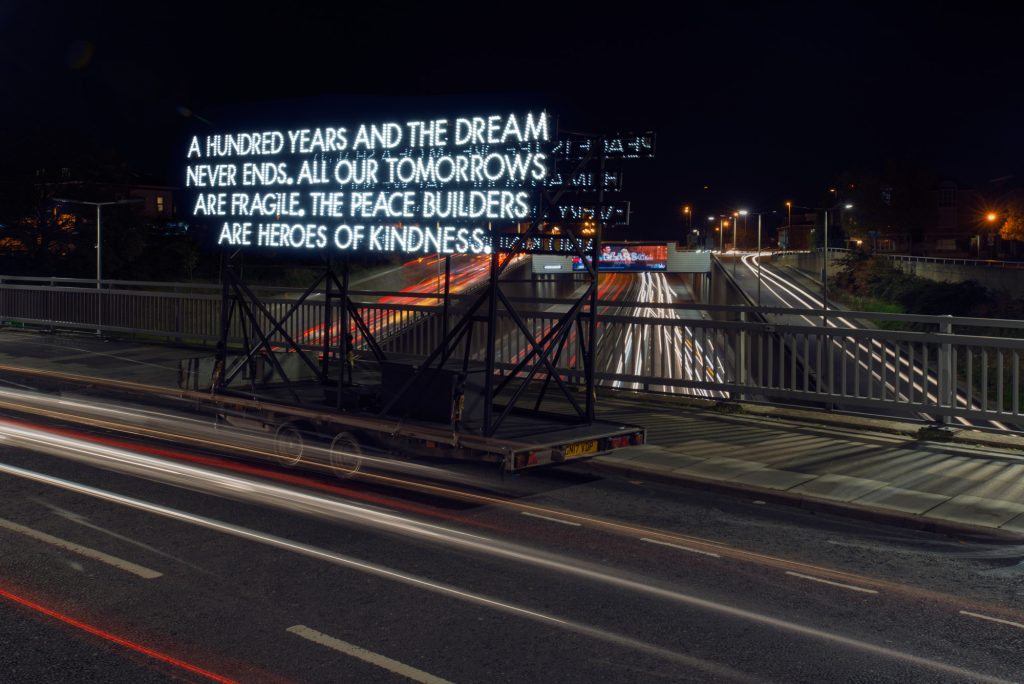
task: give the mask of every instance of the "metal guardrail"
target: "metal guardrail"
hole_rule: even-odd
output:
[[[701,397],[777,402],[949,421],[971,421],[984,427],[1023,426],[1020,362],[1024,351],[1024,321],[803,309],[600,301],[596,376],[603,385],[639,391],[678,393]],[[161,291],[148,290],[140,283],[109,283],[100,291],[92,281],[2,278],[0,282],[0,320],[6,325],[27,325],[54,329],[97,330],[212,346],[218,338],[220,301],[216,286],[160,283]],[[499,367],[512,372],[544,336],[551,360],[570,380],[583,378],[584,361],[578,336],[587,330],[551,331],[567,303],[557,299],[522,299],[533,303],[533,311],[522,315],[523,328],[509,316],[498,313],[495,353]],[[359,302],[359,311],[385,351],[424,357],[440,342],[443,326],[440,305]],[[287,322],[288,333],[309,349],[323,349],[323,301],[308,301]],[[262,302],[279,317],[293,302],[279,288]],[[470,360],[483,360],[486,351],[483,333],[471,336]],[[449,312],[451,325],[472,296],[452,295]],[[240,344],[252,332],[237,326],[231,332],[231,343]],[[339,330],[326,331],[335,339]]]
[[[897,261],[916,263],[926,263],[956,265],[975,267],[1017,270],[1024,270],[1024,262],[1014,261],[969,259],[899,255],[883,253],[876,255]]]
[[[909,263],[922,263],[951,265],[1008,270],[1024,270],[1024,261],[990,260],[904,255],[873,251],[873,256]],[[814,250],[799,250],[777,251],[770,252],[774,256],[781,256],[795,254],[819,254],[823,251],[819,248]],[[844,248],[836,248],[830,247],[827,251],[834,254],[841,254],[848,253],[852,250]]]
[[[95,289],[95,281],[65,279],[3,278],[0,282],[0,324],[11,326],[26,326],[84,331],[99,330],[110,333],[132,334],[184,343],[213,345],[219,338],[220,314],[220,289],[217,285],[158,283],[160,290],[146,289],[147,283],[104,282],[104,289]],[[358,301],[360,297],[354,297],[360,314],[380,340],[386,340],[434,312],[406,304],[382,304]],[[312,300],[301,305],[287,322],[286,331],[308,349],[322,348],[325,302]],[[293,300],[286,295],[304,292],[299,288],[264,288],[262,300],[270,314],[280,317],[292,306]],[[240,344],[253,333],[237,320],[229,334],[229,343]],[[271,329],[270,320],[260,312],[254,312],[258,323],[266,332]],[[431,298],[431,294],[389,293],[397,296]],[[335,300],[332,320],[340,320],[340,304]],[[337,330],[330,332],[336,338]]]

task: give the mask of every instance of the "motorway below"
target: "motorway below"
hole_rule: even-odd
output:
[[[408,483],[405,476],[340,481],[325,474],[286,469],[258,461],[221,458],[214,448],[188,448],[171,430],[160,442],[49,418],[16,415],[0,421],[0,612],[2,619],[0,665],[11,681],[513,681],[843,681],[906,682],[1018,681],[1024,664],[1024,549],[992,540],[948,537],[823,516],[752,500],[601,475],[586,465],[527,474],[502,483],[493,472],[462,468],[461,473],[491,480],[493,488]],[[150,407],[170,424],[192,431],[180,409]],[[66,398],[60,410],[72,415],[78,400]]]
[[[606,306],[599,315],[614,315],[678,320],[680,325],[650,324],[643,323],[611,325],[601,322],[597,325],[606,327],[598,357],[598,369],[603,372],[683,380],[710,380],[724,372],[721,350],[716,349],[713,339],[695,336],[692,328],[685,325],[687,318],[700,318],[700,313],[684,309],[625,306]],[[599,298],[627,303],[673,304],[692,303],[695,299],[692,289],[678,275],[659,272],[648,272],[635,274],[606,274],[602,276],[603,293]],[[722,398],[726,393],[712,390],[697,389],[692,391],[694,395],[706,398]],[[642,389],[641,384],[615,380],[607,384],[619,389]],[[682,388],[670,385],[661,387],[662,392],[681,393]]]
[[[670,305],[692,303],[695,299],[692,289],[680,275],[657,272],[639,273],[601,273],[598,285],[599,304],[597,327],[601,342],[597,355],[597,373],[641,376],[679,380],[713,381],[717,374],[724,374],[722,354],[711,337],[695,335],[693,326],[686,326],[686,319],[700,319],[701,313],[685,309],[665,307],[636,306],[637,302]],[[498,339],[497,348],[506,352],[513,363],[521,360],[529,348],[517,330],[512,329]],[[568,332],[562,366],[582,371],[576,328]],[[555,304],[541,307],[550,317],[538,326],[538,338],[548,334],[555,322],[554,315],[568,311],[568,305]],[[619,389],[643,389],[642,384],[625,380],[600,380],[599,384]],[[567,291],[563,283],[559,296],[566,298],[583,296],[588,283],[580,280],[574,290]],[[691,391],[696,397],[719,398],[727,395],[722,391],[697,389]],[[683,388],[666,384],[657,389],[670,394],[682,393]],[[539,297],[551,296],[538,289],[555,283],[541,281],[533,285]],[[636,319],[628,322],[617,321],[613,317],[627,317]],[[658,322],[645,323],[644,318],[654,319]],[[674,324],[666,324],[666,318]]]
[[[938,375],[934,367],[924,368],[922,361],[916,362],[899,343],[874,341],[852,343],[837,335],[832,338],[828,356],[819,359],[815,347],[808,350],[808,365],[815,368],[816,381],[826,388],[832,383],[834,394],[860,393],[863,386],[863,395],[879,395],[883,393],[907,402],[909,387],[919,397],[926,393],[930,402],[938,402],[939,386]],[[735,255],[721,263],[749,301],[762,306],[799,309],[821,309],[823,302],[820,283],[793,268],[782,268],[772,264],[770,255],[745,254]],[[803,313],[765,315],[766,320],[776,323],[819,326],[825,318],[829,330],[854,329],[872,325],[854,317],[854,313],[829,301],[828,317]],[[1011,429],[1005,422],[990,420],[978,421],[956,416],[952,421],[959,427],[981,427],[1003,431]],[[934,420],[934,416],[922,412],[889,407],[887,415],[929,421]],[[966,408],[968,400],[962,388],[957,391],[957,403]],[[855,406],[843,406],[841,400],[835,406],[848,411],[864,410]],[[972,399],[972,408],[981,409],[976,399]],[[857,380],[843,385],[845,377]]]

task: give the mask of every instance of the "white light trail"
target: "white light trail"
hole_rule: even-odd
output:
[[[928,370],[920,371],[915,367],[911,366],[909,360],[878,340],[871,340],[872,350],[859,340],[853,342],[864,352],[874,357],[895,375],[937,404],[939,397],[929,388],[938,385],[938,381]],[[783,290],[805,308],[822,308],[822,301],[796,284],[764,268],[760,269],[762,285],[774,294],[784,306],[794,308],[777,290],[764,280],[767,280]],[[845,353],[874,378],[881,382],[881,375],[869,367],[863,360],[859,360],[850,350],[846,348]],[[742,263],[756,277],[758,272],[757,262],[761,255],[742,256]],[[829,328],[839,328],[835,321],[841,322],[849,328],[857,328],[849,318],[836,314],[828,322]],[[959,389],[956,393],[958,405],[967,406],[967,399]],[[912,376],[923,372],[929,387],[925,387]],[[906,396],[890,383],[886,382],[886,387],[902,399]],[[973,426],[970,421],[960,416],[955,416],[956,420],[966,426]],[[997,421],[988,421],[999,429],[1008,430],[1006,425]],[[799,315],[810,324],[815,326],[815,319],[805,315]],[[842,349],[842,345],[834,339],[833,344]],[[899,366],[894,365],[890,359],[894,359]],[[979,408],[972,403],[971,408]]]
[[[211,486],[244,493],[267,505],[333,513],[330,517],[359,522],[438,543],[444,543],[565,574],[801,636],[969,680],[994,684],[1005,684],[1006,680],[825,630],[708,599],[704,599],[615,574],[568,557],[533,551],[525,548],[315,496],[206,469],[180,464],[167,464],[190,477],[214,478],[211,483],[197,482],[199,488]],[[478,594],[306,544],[22,468],[0,463],[0,473],[52,486],[317,559],[463,601],[543,623],[644,652],[737,681],[754,681],[750,676],[730,668],[634,639]],[[152,457],[0,423],[0,432],[11,442],[46,452],[72,450],[79,460],[88,455],[121,465],[137,459],[139,468],[150,470]]]

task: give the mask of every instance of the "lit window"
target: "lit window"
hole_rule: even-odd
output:
[[[156,209],[158,213],[162,213],[164,209],[164,197],[159,194],[156,198]]]

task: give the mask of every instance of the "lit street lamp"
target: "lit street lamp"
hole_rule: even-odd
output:
[[[733,235],[733,275],[735,278],[736,272],[736,261],[738,253],[738,245],[737,228],[740,215],[744,217],[744,223],[746,226],[746,217],[749,211],[742,209],[733,213],[734,218]]]
[[[791,225],[792,209],[792,201],[786,201],[785,204],[787,208],[787,230],[786,235],[787,249],[792,238],[791,230],[792,224]]]
[[[743,210],[740,214],[754,213],[758,218],[757,230],[757,305],[761,306],[761,289],[762,285],[761,266],[762,236],[762,218],[765,213],[775,213],[775,210],[770,210],[751,212]]]
[[[816,212],[819,211],[824,211],[824,229],[822,255],[822,268],[821,272],[822,282],[822,295],[823,317],[824,324],[827,326],[828,292],[827,284],[828,270],[828,255],[829,243],[828,239],[829,215],[832,210],[839,209],[852,209],[854,205],[850,203],[840,204],[838,203],[831,207],[809,207],[803,206],[798,208],[808,209]],[[790,203],[787,201],[787,207],[791,208]],[[836,192],[834,188],[829,192]]]
[[[990,258],[994,257],[994,245],[995,241],[994,236],[997,228],[996,224],[999,219],[999,213],[991,211],[985,215],[985,220],[991,227],[985,238],[987,243],[986,247],[992,248],[991,250],[987,249],[985,250]],[[982,254],[981,236],[979,236],[978,254],[980,259]]]
[[[829,217],[830,209],[826,209],[824,220],[824,234],[823,255],[822,274],[823,296],[823,308],[827,313],[827,280],[828,252],[829,246],[828,237]],[[850,203],[840,205],[838,204],[831,209],[852,209],[853,205]]]
[[[97,291],[101,290],[102,276],[102,251],[101,210],[103,206],[118,205],[144,202],[143,198],[134,198],[114,201],[98,202],[61,198],[53,198],[53,202],[70,203],[92,206],[96,207],[96,287]],[[102,325],[102,301],[98,291],[97,297],[98,325]],[[101,334],[99,329],[96,334]]]

